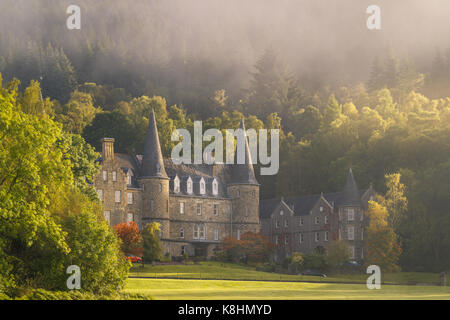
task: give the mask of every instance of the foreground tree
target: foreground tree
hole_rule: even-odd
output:
[[[369,220],[369,224],[366,230],[367,237],[366,244],[367,252],[365,261],[366,265],[378,265],[383,272],[392,272],[399,271],[398,261],[401,253],[401,249],[397,242],[397,237],[392,227],[388,223],[388,211],[384,206],[374,201],[369,201],[369,207],[366,214]]]
[[[350,249],[347,242],[343,240],[336,240],[331,243],[327,248],[325,259],[327,266],[334,271],[340,271],[344,263],[350,259]]]
[[[160,239],[161,225],[156,222],[152,222],[154,223],[147,224],[142,232],[143,244],[144,261],[149,262],[157,261],[161,260],[162,256],[162,248]]]
[[[141,243],[142,245],[142,238],[139,230],[137,224],[132,221],[128,223],[121,223],[113,227],[115,231],[122,241],[121,248],[123,253],[140,254],[142,253]]]
[[[116,290],[122,286],[127,275],[128,265],[120,251],[118,238],[106,224],[101,214],[102,210],[98,200],[93,200],[76,185],[72,169],[77,158],[80,162],[87,161],[83,156],[70,154],[69,144],[58,124],[47,117],[23,113],[21,106],[16,103],[16,92],[0,87],[0,255],[0,290],[11,293],[15,287],[22,286],[50,289],[66,289],[66,267],[75,264],[81,268],[82,276],[82,289],[98,293],[104,293]]]

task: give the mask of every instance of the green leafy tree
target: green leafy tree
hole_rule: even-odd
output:
[[[160,234],[161,230],[160,227],[160,223],[154,222],[146,225],[142,232],[143,245],[144,261],[150,262],[157,261],[161,260],[162,256],[162,248],[160,238]]]
[[[344,263],[350,259],[350,249],[347,242],[343,240],[335,240],[331,244],[327,246],[327,250],[325,258],[326,263],[331,270],[339,272],[341,269]]]

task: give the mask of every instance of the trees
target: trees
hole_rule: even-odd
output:
[[[16,103],[16,93],[0,87],[0,258],[0,286],[5,286],[10,289],[16,286],[30,286],[51,289],[66,289],[66,268],[73,264],[80,266],[82,273],[82,289],[96,292],[108,292],[121,287],[125,280],[128,266],[120,252],[118,239],[103,220],[101,207],[99,202],[90,198],[76,182],[73,176],[88,174],[93,166],[93,159],[77,149],[69,147],[70,142],[65,138],[60,126],[49,118],[21,112],[22,107]]]
[[[57,108],[56,120],[62,123],[66,131],[77,134],[81,134],[86,126],[91,124],[94,119],[96,115],[101,110],[95,107],[94,107],[92,98],[90,94],[78,91],[71,92],[70,100],[64,105]]]
[[[143,257],[144,261],[150,262],[157,261],[161,260],[162,256],[162,248],[160,240],[161,225],[157,222],[148,223],[144,228],[142,232],[143,246]]]
[[[369,201],[369,207],[366,213],[370,223],[366,229],[366,254],[365,261],[366,265],[378,265],[385,272],[393,272],[399,270],[398,262],[401,253],[401,249],[397,242],[397,237],[392,227],[388,225],[388,211],[384,206],[374,201]]]
[[[222,252],[221,254],[224,259],[228,261],[241,262],[248,263],[263,262],[268,260],[274,248],[268,237],[260,233],[256,233],[248,231],[241,235],[241,239],[239,240],[231,236],[224,238],[222,242]]]
[[[334,271],[340,271],[344,263],[350,259],[350,249],[347,242],[343,240],[337,240],[328,245],[327,248],[325,257],[326,265]]]
[[[122,241],[121,248],[124,253],[138,254],[142,254],[141,241],[142,243],[142,237],[138,228],[137,224],[132,221],[128,223],[122,223],[114,226],[115,233],[116,232]]]

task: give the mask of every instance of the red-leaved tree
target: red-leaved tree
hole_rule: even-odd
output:
[[[142,255],[142,238],[139,230],[137,224],[133,222],[127,223],[121,223],[115,226],[114,225],[114,229],[122,241],[121,249],[125,253],[133,254],[138,255]]]
[[[269,238],[261,233],[255,233],[250,231],[241,235],[240,241],[233,237],[229,236],[223,239],[222,244],[222,256],[225,260],[237,262],[262,262],[267,260],[274,249],[274,245],[270,242]]]

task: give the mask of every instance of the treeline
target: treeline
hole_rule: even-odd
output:
[[[88,82],[77,86],[66,103],[44,99],[44,105],[53,104],[47,111],[69,132],[81,134],[88,143],[100,150],[99,139],[105,136],[115,137],[117,152],[141,154],[150,110],[155,109],[164,156],[169,157],[173,144],[170,137],[175,128],[186,128],[192,131],[194,119],[204,119],[204,129],[213,128],[225,129],[238,127],[241,118],[245,117],[247,128],[281,129],[280,170],[276,176],[258,176],[262,198],[300,195],[341,190],[349,167],[353,168],[359,187],[366,188],[372,183],[377,191],[385,193],[384,175],[400,171],[409,201],[408,210],[403,225],[401,264],[407,268],[440,269],[449,265],[450,240],[446,231],[450,226],[449,202],[450,150],[450,98],[431,99],[412,90],[423,76],[418,72],[389,73],[387,67],[393,63],[385,63],[376,83],[381,89],[367,90],[363,84],[351,87],[343,87],[333,90],[325,87],[313,94],[303,89],[289,73],[273,50],[269,50],[258,60],[252,78],[252,85],[237,104],[229,100],[225,90],[217,90],[209,100],[208,117],[200,118],[198,114],[190,113],[188,106],[168,105],[165,98],[158,96],[144,96],[132,97],[123,89]],[[33,82],[24,93],[39,99],[38,82]]]

